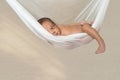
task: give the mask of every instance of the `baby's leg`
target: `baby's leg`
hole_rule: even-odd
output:
[[[98,50],[97,48],[96,54],[101,53],[103,53],[105,50],[105,45],[104,41],[97,31],[90,26],[90,24],[84,24],[82,28],[83,32],[85,32],[93,38],[96,39],[99,45]]]

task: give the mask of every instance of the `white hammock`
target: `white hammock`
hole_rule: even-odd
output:
[[[30,12],[31,11],[26,10],[25,6],[24,8],[23,5],[18,1],[20,0],[6,0],[8,3],[12,8],[18,15],[31,31],[34,33],[40,38],[44,40],[57,47],[67,48],[71,49],[72,48],[78,47],[85,44],[89,43],[92,39],[88,34],[84,33],[79,33],[66,36],[54,36],[44,29],[37,21]],[[102,23],[108,6],[110,0],[91,0],[89,3],[83,10],[75,19],[75,22],[79,22],[84,19],[85,20],[89,22],[91,21],[95,21],[94,22],[92,26],[94,28],[95,28],[98,32]],[[32,0],[28,0],[28,1],[32,1]],[[33,1],[37,1],[35,0],[33,0]],[[58,0],[61,1],[63,0]],[[42,0],[38,0],[40,1]]]

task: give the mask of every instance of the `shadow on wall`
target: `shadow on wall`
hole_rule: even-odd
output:
[[[0,72],[1,70],[0,74],[3,80],[4,79],[8,79],[15,80],[13,79],[22,80],[66,80],[65,77],[65,69],[62,63],[58,60],[53,57],[47,56],[40,53],[32,53],[20,52],[17,54],[16,52],[11,53],[3,50],[0,50],[0,66],[1,64]],[[9,48],[8,51],[11,49],[8,47]],[[19,49],[20,51],[22,50],[20,49]]]

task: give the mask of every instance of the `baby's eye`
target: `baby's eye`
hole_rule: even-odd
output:
[[[55,27],[56,26],[52,26],[51,28],[50,26],[50,29],[54,29]]]
[[[52,29],[54,29],[54,27],[49,28]]]

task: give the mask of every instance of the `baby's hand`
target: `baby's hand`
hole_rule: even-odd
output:
[[[88,24],[92,25],[94,21],[92,21]]]
[[[93,21],[92,21],[88,23],[87,21],[83,20],[83,22],[82,20],[80,24],[82,25],[89,24],[91,27],[93,23]]]
[[[83,25],[87,23],[84,19],[83,22],[82,20],[80,24]]]

